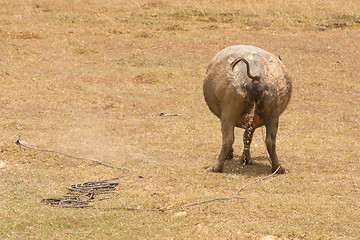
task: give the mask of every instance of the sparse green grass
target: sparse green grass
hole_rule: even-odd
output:
[[[0,226],[0,239],[258,239],[265,235],[274,235],[284,239],[358,239],[360,232],[359,186],[360,93],[359,72],[359,4],[355,1],[295,1],[285,0],[275,5],[273,1],[164,1],[54,1],[44,0],[35,2],[18,0],[0,2],[0,112],[1,143],[0,156]],[[256,161],[254,166],[239,167],[239,156],[242,149],[241,130],[236,130],[235,159],[226,163],[226,173],[218,174],[204,172],[203,167],[214,163],[220,150],[221,136],[218,119],[209,112],[202,95],[202,80],[211,57],[225,47],[236,44],[251,44],[281,55],[293,77],[294,91],[290,105],[281,117],[278,139],[278,154],[283,164],[291,172],[248,187],[241,194],[247,199],[215,202],[181,210],[162,213],[138,211],[51,208],[40,203],[42,198],[60,197],[71,184],[107,178],[120,173],[89,162],[65,158],[56,154],[40,153],[19,148],[13,145],[20,133],[30,145],[98,159],[108,163],[133,169],[133,175],[119,180],[120,195],[98,204],[105,207],[122,206],[156,208],[175,206],[212,198],[233,196],[238,188],[271,172],[260,128],[255,134],[251,152]],[[159,117],[160,112],[182,114],[176,117]],[[187,215],[177,216],[178,211],[185,211]]]

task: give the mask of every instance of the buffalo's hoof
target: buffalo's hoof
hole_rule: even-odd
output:
[[[243,153],[241,157],[240,156],[240,161],[242,165],[253,165],[254,163],[254,162],[251,158],[250,156],[247,156]]]
[[[286,169],[283,167],[279,165],[280,166],[274,167],[272,169],[272,173],[276,172],[278,174],[285,174],[286,173]]]

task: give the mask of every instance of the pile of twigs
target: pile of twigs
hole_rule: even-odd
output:
[[[107,195],[110,193],[114,193],[118,194],[116,190],[118,183],[116,182],[109,182],[106,180],[102,180],[104,181],[99,181],[87,182],[79,184],[75,184],[68,187],[68,191],[63,197],[59,198],[52,198],[44,199],[40,202],[54,206],[66,207],[79,208],[87,208],[92,207],[91,202],[104,200],[110,197],[104,197],[96,200],[97,195]]]

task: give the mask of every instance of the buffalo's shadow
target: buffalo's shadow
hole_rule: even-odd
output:
[[[247,175],[255,176],[262,175],[267,175],[271,173],[271,165],[269,162],[268,157],[264,156],[254,157],[252,159],[255,163],[251,165],[242,165],[242,160],[241,162],[240,156],[235,155],[233,159],[227,159],[225,162],[223,172],[226,173],[240,174]]]

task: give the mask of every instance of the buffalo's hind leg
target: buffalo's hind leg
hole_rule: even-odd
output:
[[[250,149],[250,147],[255,129],[256,128],[250,127],[248,128],[246,128],[244,133],[243,138],[244,148],[243,153],[240,159],[243,165],[247,164],[251,165],[254,163],[251,158]]]
[[[276,152],[276,137],[278,129],[278,117],[274,117],[265,123],[266,129],[266,144],[268,152],[270,156],[272,167],[272,172],[274,172],[278,169],[277,174],[281,174],[285,173],[285,168],[281,167],[279,163]]]
[[[222,147],[217,163],[213,168],[212,170],[215,172],[222,172],[224,166],[225,160],[232,156],[233,152],[233,150],[232,146],[234,142],[234,132],[235,124],[231,122],[226,120],[222,120],[221,122],[222,138]]]

